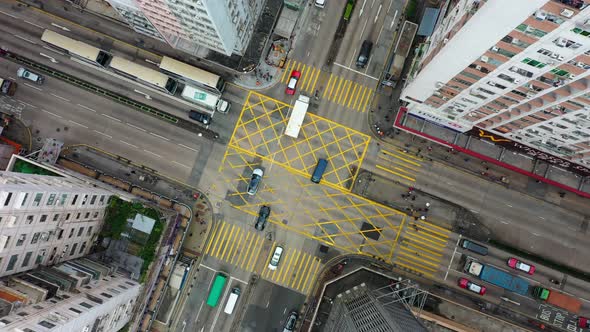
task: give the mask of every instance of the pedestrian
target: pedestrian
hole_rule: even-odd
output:
[[[412,201],[415,201],[416,200],[416,196],[414,196],[416,195],[412,196]]]
[[[471,159],[467,157],[465,158],[464,159],[465,162],[469,162],[470,160]]]
[[[428,146],[427,149],[430,153],[433,149],[431,146]]]

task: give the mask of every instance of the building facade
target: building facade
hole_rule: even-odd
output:
[[[30,270],[36,267],[51,265],[86,255],[91,247],[102,227],[106,209],[112,192],[64,174],[52,173],[47,169],[39,168],[39,174],[28,174],[17,171],[0,171],[0,277]]]
[[[199,46],[227,55],[237,54],[242,56],[253,34],[255,24],[264,4],[264,0],[117,0],[107,0],[135,31],[165,41],[173,47],[195,55]]]
[[[4,331],[54,331],[59,332],[82,331],[86,332],[117,331],[130,321],[137,298],[141,290],[141,285],[125,276],[115,273],[112,268],[101,263],[87,258],[81,258],[48,268],[44,268],[9,277],[0,281],[0,329]]]
[[[584,166],[590,166],[590,83],[587,77],[590,69],[590,9],[582,0],[533,0],[521,1],[499,0],[459,0],[445,2],[434,32],[421,47],[420,56],[410,73],[401,98],[407,102],[410,114],[459,132],[465,132],[475,127]]]

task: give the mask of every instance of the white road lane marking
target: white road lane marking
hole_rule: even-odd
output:
[[[457,248],[461,239],[461,235],[459,235],[459,237],[456,243],[453,254],[450,261],[445,274],[444,280],[447,280],[448,275],[454,258],[457,251]]]
[[[41,29],[45,29],[45,28],[32,22],[25,20],[24,21],[24,22],[36,27],[40,28]]]
[[[67,102],[69,102],[71,101],[67,99],[58,95],[51,93],[49,94],[59,99],[63,100]]]
[[[89,127],[86,126],[77,122],[70,120],[69,121],[69,122],[84,128],[88,129]]]
[[[24,37],[18,35],[14,35],[15,37],[28,42],[32,44],[35,44],[36,46],[37,43]]]
[[[470,210],[470,211],[477,214],[478,213],[480,213],[478,211],[471,209]]]
[[[142,128],[129,123],[125,123],[129,126],[138,130],[145,132],[147,132],[146,130]]]
[[[4,14],[4,15],[17,19],[19,18],[15,16],[10,14],[3,11],[0,11],[0,13]]]
[[[95,132],[99,134],[112,139],[112,136],[109,135],[99,131],[95,130],[92,130]]]
[[[500,220],[501,222],[501,223],[505,224],[509,224],[510,223],[504,220]]]
[[[121,120],[117,118],[111,116],[103,113],[102,116],[106,117],[112,120],[119,122],[121,122]]]
[[[507,206],[512,208],[513,206],[509,204],[506,204]]]
[[[147,153],[151,154],[157,157],[161,158],[162,156],[148,150],[144,150],[146,149],[142,150]]]
[[[119,141],[124,144],[125,144],[134,148],[138,148],[138,146],[132,144],[122,140]]]
[[[361,75],[374,80],[378,81],[379,79],[362,72],[358,71],[344,65],[340,64],[336,62],[335,62],[332,64],[339,66],[339,67],[347,69],[353,72]],[[356,54],[356,49],[355,52],[354,54]]]
[[[23,83],[23,85],[24,85],[37,90],[40,91],[42,91],[42,89],[40,88],[27,83]]]
[[[176,164],[182,167],[184,167],[188,169],[190,169],[190,167],[181,163],[174,161],[171,162],[175,164]]]
[[[168,141],[169,141],[171,140],[167,138],[152,132],[149,133],[154,136],[162,139]]]
[[[84,105],[78,104],[76,105],[79,106],[83,108],[92,112],[95,112],[96,114],[96,110],[95,110]]]
[[[42,109],[42,111],[58,118],[62,118],[62,116],[56,114],[51,112],[44,109]]]
[[[199,151],[195,149],[187,146],[183,144],[177,144],[180,146],[187,149],[191,150],[195,152],[197,152]]]
[[[18,102],[33,108],[37,108],[37,106],[33,105],[17,99],[14,99]]]

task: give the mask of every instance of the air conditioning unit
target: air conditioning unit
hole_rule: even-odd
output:
[[[566,39],[564,38],[557,38],[554,42],[557,46],[561,47],[565,47],[567,43]]]
[[[564,61],[565,59],[565,57],[560,55],[560,57],[559,55],[557,59],[560,61]]]
[[[578,62],[577,61],[576,66],[580,68],[585,68],[586,65],[584,63]]]
[[[499,48],[497,46],[493,46],[491,49],[492,51],[497,52],[499,51]]]
[[[556,59],[560,56],[559,55],[555,53],[552,53],[550,56],[551,58]]]
[[[534,17],[538,20],[545,20],[547,17],[547,13],[541,10],[539,10],[534,13]]]
[[[570,18],[574,15],[574,11],[567,9],[562,9],[560,13],[560,15],[566,17],[566,18]]]
[[[569,74],[568,77],[569,79],[573,79],[577,76],[574,74]]]
[[[511,43],[514,44],[518,44],[519,43],[519,39],[515,38],[514,37]]]
[[[482,68],[480,65],[476,65],[475,68],[475,69],[480,71]]]
[[[480,59],[482,62],[487,63],[489,60],[490,59],[486,56],[481,56]]]
[[[444,38],[443,40],[443,44],[445,44],[449,41],[448,38]]]

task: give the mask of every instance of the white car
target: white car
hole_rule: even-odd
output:
[[[269,263],[268,268],[271,270],[276,270],[280,261],[281,256],[283,252],[283,248],[281,246],[277,246],[274,251],[273,255]]]
[[[262,169],[257,168],[253,170],[251,178],[248,186],[247,193],[250,195],[254,195],[256,194],[258,189],[264,173]]]

